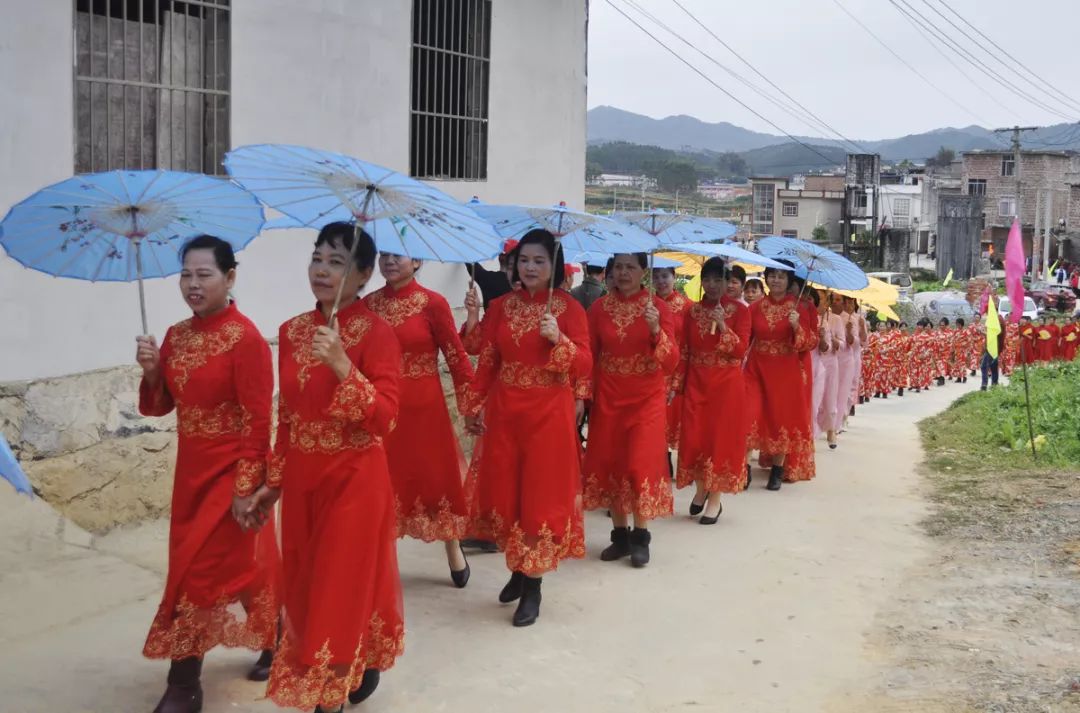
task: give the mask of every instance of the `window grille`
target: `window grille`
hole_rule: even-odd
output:
[[[75,142],[75,170],[80,173],[119,169],[168,169],[215,174],[224,173],[221,161],[230,144],[230,0],[75,0],[75,64],[74,68]]]
[[[490,61],[491,0],[413,0],[410,138],[410,174],[422,178],[481,181],[487,179],[488,104]]]

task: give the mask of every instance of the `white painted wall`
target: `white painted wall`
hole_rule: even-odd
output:
[[[232,139],[234,146],[260,142],[292,142],[344,152],[399,170],[408,169],[408,130],[411,3],[404,0],[233,0]],[[580,209],[584,199],[586,80],[586,0],[498,0],[493,2],[488,177],[486,182],[439,182],[439,187],[463,201],[477,194],[486,202],[546,205],[562,200]],[[36,189],[71,176],[73,169],[72,60],[72,3],[67,0],[0,0],[2,16],[19,19],[0,26],[0,214]],[[139,322],[136,286],[61,280],[30,271],[0,254],[0,382],[55,376],[130,362]],[[305,272],[313,231],[271,231],[259,237],[241,255],[237,294],[241,308],[270,336],[286,318],[311,307]],[[173,277],[146,283],[151,331],[161,337],[169,325],[187,316]],[[422,281],[459,305],[466,285],[463,267],[427,264],[421,272]]]

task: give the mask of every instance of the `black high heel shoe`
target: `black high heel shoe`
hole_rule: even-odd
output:
[[[451,569],[450,572],[451,578],[453,583],[456,588],[461,589],[465,588],[471,576],[471,569],[466,556],[462,548],[461,552],[462,557],[465,561],[465,567],[461,570],[456,571]]]
[[[719,503],[719,508],[715,516],[707,516],[703,514],[698,521],[700,525],[714,525],[718,522],[719,518],[723,511],[723,504]]]
[[[369,698],[375,691],[378,686],[381,679],[381,672],[377,669],[365,669],[360,686],[348,694],[348,699],[351,704],[358,704]]]
[[[689,507],[689,514],[692,516],[696,516],[700,514],[704,509],[708,496],[708,492],[704,492],[705,500],[700,505],[692,501]]]
[[[771,467],[769,480],[766,489],[773,491],[777,491],[781,489],[784,472],[783,466],[774,465]]]

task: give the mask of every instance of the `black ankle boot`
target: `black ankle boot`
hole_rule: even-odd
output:
[[[273,660],[273,650],[268,649],[262,651],[260,656],[256,662],[249,671],[246,678],[251,681],[263,682],[268,681]]]
[[[746,479],[745,484],[743,490],[748,490],[752,481],[752,468],[750,464],[746,464]]]
[[[203,694],[200,681],[202,660],[194,656],[180,660],[173,661],[170,668],[167,681],[167,688],[162,698],[154,709],[154,713],[198,713],[202,710]]]
[[[903,397],[904,395],[904,391],[905,391],[904,387],[900,387],[898,390],[898,396]]]
[[[647,529],[635,528],[630,535],[630,554],[632,566],[639,568],[645,566],[650,561],[650,555],[649,546],[651,542],[651,534]]]
[[[769,480],[767,486],[767,490],[776,491],[781,488],[784,472],[783,466],[774,465],[771,467]]]
[[[616,527],[611,530],[610,538],[612,544],[603,550],[600,557],[602,561],[614,561],[630,555],[631,553],[631,532],[629,527]]]
[[[374,693],[379,684],[381,677],[380,670],[372,669],[365,669],[360,686],[348,694],[348,699],[351,704],[358,704],[364,701]]]
[[[522,596],[523,587],[525,576],[520,572],[514,571],[511,575],[510,579],[501,591],[498,598],[501,603],[509,603],[518,599]]]
[[[512,620],[513,626],[518,627],[523,627],[531,625],[537,620],[540,612],[542,578],[535,578],[525,577],[521,598]]]

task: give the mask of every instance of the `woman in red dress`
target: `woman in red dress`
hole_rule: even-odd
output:
[[[1061,330],[1062,358],[1065,362],[1070,362],[1076,360],[1078,345],[1080,345],[1080,316],[1074,316],[1071,319]]]
[[[583,465],[585,509],[610,509],[612,518],[611,545],[601,552],[602,561],[614,561],[630,555],[632,566],[643,567],[650,561],[649,521],[672,514],[673,504],[667,455],[666,407],[670,376],[674,373],[679,357],[672,316],[664,300],[641,288],[648,260],[644,253],[615,255],[613,266],[615,290],[595,301],[588,311],[588,319],[593,368],[588,444]],[[628,527],[632,515],[634,530]]]
[[[1036,337],[1035,358],[1038,363],[1049,363],[1054,360],[1057,349],[1057,344],[1060,334],[1060,330],[1051,317],[1043,314],[1040,324],[1036,330]]]
[[[654,268],[652,272],[652,280],[656,295],[666,302],[671,312],[673,320],[673,333],[677,341],[682,337],[684,320],[693,302],[675,289],[675,272],[673,268]],[[666,424],[668,448],[675,450],[678,446],[682,405],[682,396],[674,388],[674,380],[672,377],[669,381],[669,389]],[[669,468],[675,476],[670,449],[668,454]]]
[[[522,288],[491,304],[481,331],[483,344],[474,381],[467,391],[468,430],[484,437],[474,453],[476,511],[473,516],[473,532],[479,537],[497,542],[512,576],[498,597],[504,603],[521,599],[512,619],[515,626],[531,626],[539,616],[542,575],[556,569],[562,559],[584,557],[579,444],[575,416],[574,382],[589,375],[592,363],[586,315],[580,304],[564,291],[548,289],[554,273],[554,284],[562,283],[563,256],[550,232],[537,229],[526,234],[518,245],[514,279],[521,282]]]
[[[401,350],[400,406],[396,426],[384,440],[394,488],[399,537],[409,536],[427,542],[444,541],[453,584],[464,589],[470,576],[470,569],[460,545],[468,523],[468,512],[463,491],[464,458],[450,419],[439,374],[438,355],[441,349],[451,374],[460,411],[464,398],[464,390],[473,378],[473,368],[459,338],[449,304],[441,295],[420,285],[414,277],[421,263],[404,256],[380,253],[379,270],[388,284],[365,298],[368,307],[393,327]]]
[[[1035,363],[1037,355],[1037,325],[1033,323],[1030,317],[1022,316],[1019,332],[1020,339],[1019,342],[1019,358],[1018,363],[1030,365]]]
[[[271,673],[267,696],[280,706],[332,711],[340,710],[346,700],[356,703],[371,695],[379,681],[379,672],[390,668],[403,651],[404,627],[402,595],[396,555],[397,519],[384,442],[397,416],[401,355],[393,330],[357,296],[372,275],[376,251],[370,237],[347,222],[327,224],[319,233],[307,272],[317,306],[285,322],[279,330],[279,395],[277,432],[266,485],[258,494],[257,508],[264,509],[281,493],[284,572],[284,630]],[[334,324],[327,323],[340,287],[342,298]]]
[[[747,478],[745,405],[745,391],[742,364],[750,338],[750,313],[746,306],[728,294],[724,260],[713,256],[702,266],[701,279],[704,296],[701,302],[693,304],[685,321],[680,344],[681,361],[678,384],[683,395],[683,426],[680,437],[677,485],[681,488],[694,484],[697,490],[690,506],[691,515],[702,513],[698,523],[705,525],[715,525],[722,511],[721,495],[725,493],[736,493],[744,489]]]
[[[219,645],[264,651],[249,677],[253,680],[267,680],[277,627],[279,605],[276,573],[279,559],[272,520],[258,532],[247,530],[245,514],[265,476],[273,392],[272,359],[269,346],[253,324],[229,300],[237,264],[230,244],[213,236],[201,236],[188,242],[182,250],[181,291],[194,316],[169,328],[159,351],[152,336],[138,337],[137,361],[143,369],[139,407],[141,414],[159,417],[177,410],[178,451],[171,508],[168,575],[164,594],[143,649],[145,657],[171,659],[167,689],[155,713],[192,713],[202,708],[201,663],[206,652]]]
[[[752,405],[750,411],[755,415],[748,440],[749,445],[772,459],[768,490],[779,490],[785,477],[784,463],[789,455],[798,455],[802,472],[786,475],[806,480],[813,477],[813,437],[809,417],[810,407],[806,386],[811,376],[805,373],[800,354],[816,347],[818,338],[816,316],[812,309],[803,309],[797,303],[797,297],[788,293],[792,275],[790,271],[770,268],[764,272],[770,295],[751,305],[751,347],[746,369],[748,397]]]

